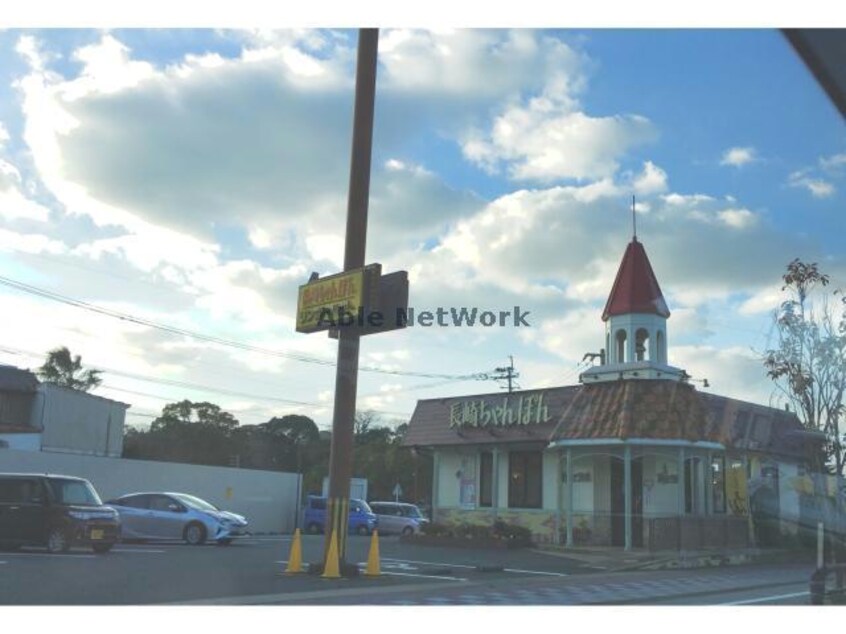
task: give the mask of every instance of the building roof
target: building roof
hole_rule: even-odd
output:
[[[691,384],[670,380],[620,380],[586,385],[578,385],[505,394],[499,393],[417,401],[403,445],[414,446],[480,445],[500,443],[531,443],[544,447],[555,440],[647,439],[721,443],[728,449],[758,451],[797,458],[805,457],[809,444],[815,441],[806,435],[798,418],[792,413],[727,397],[698,392]],[[540,396],[549,418],[514,424],[501,424],[506,410],[516,411],[527,398]],[[462,412],[498,412],[500,423],[490,418],[473,423]]]
[[[671,315],[665,301],[643,245],[634,237],[626,249],[612,288],[602,315],[602,320],[607,321],[611,316],[634,313],[656,314],[666,318]]]
[[[0,391],[35,392],[39,384],[37,377],[31,371],[7,365],[0,365]]]

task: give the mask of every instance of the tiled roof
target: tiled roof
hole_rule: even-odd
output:
[[[805,433],[799,420],[792,413],[722,396],[699,392],[690,384],[669,380],[622,380],[610,382],[515,392],[507,396],[512,407],[523,397],[543,394],[543,403],[548,409],[549,421],[522,425],[499,426],[495,424],[450,426],[452,408],[462,408],[469,403],[485,403],[488,408],[502,407],[506,395],[498,393],[418,401],[403,444],[413,446],[480,445],[502,443],[537,443],[540,447],[557,440],[644,439],[700,441],[718,442],[730,449],[760,451],[797,457],[805,455],[809,443],[816,442]]]
[[[634,238],[626,249],[602,315],[602,320],[607,321],[610,316],[635,313],[657,314],[664,317],[669,317],[670,313],[665,301],[643,245]]]
[[[4,365],[0,365],[0,390],[4,391],[35,392],[39,383],[38,379],[32,372],[12,366]]]

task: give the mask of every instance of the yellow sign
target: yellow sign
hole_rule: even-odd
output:
[[[335,327],[341,314],[356,315],[364,305],[364,280],[365,272],[363,268],[312,281],[299,287],[296,330],[300,332],[314,332]]]
[[[748,498],[746,472],[741,463],[735,463],[730,466],[726,473],[726,491],[729,507],[733,515],[748,515]]]

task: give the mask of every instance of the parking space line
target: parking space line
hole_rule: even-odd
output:
[[[385,572],[381,572],[381,575],[397,576],[414,577],[422,578],[439,579],[457,581],[461,581],[465,582],[469,580],[465,578],[431,575],[407,573]]]
[[[435,566],[442,566],[464,568],[471,569],[475,569],[478,567],[474,565],[466,565],[450,563],[431,562],[425,561],[390,558],[382,558],[382,561],[405,563],[414,563]]]
[[[720,604],[721,605],[729,606],[751,604],[790,598],[795,598],[801,596],[806,596],[811,593],[808,591],[795,593],[769,596],[753,599],[729,602]]]
[[[506,572],[520,573],[542,575],[549,576],[564,577],[571,576],[565,573],[558,573],[542,571],[535,571],[518,569],[504,568],[503,567],[503,571]]]

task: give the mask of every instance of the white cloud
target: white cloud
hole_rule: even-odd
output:
[[[658,193],[662,193],[667,190],[668,185],[667,180],[667,173],[662,169],[650,161],[644,162],[643,171],[633,180],[633,185],[636,193],[642,195],[646,195]]]
[[[509,175],[516,180],[534,180],[545,182],[562,179],[599,179],[613,176],[619,166],[618,159],[632,147],[653,140],[656,135],[654,127],[646,118],[636,115],[618,115],[607,117],[591,117],[581,112],[572,112],[540,97],[531,101],[527,106],[512,106],[495,119],[488,137],[470,137],[463,145],[464,154],[470,160],[491,170],[498,169],[501,164],[507,165]]]
[[[824,171],[834,174],[840,174],[841,170],[846,166],[846,153],[841,153],[826,157],[821,157],[819,160],[820,165]]]
[[[736,167],[741,167],[757,160],[757,151],[752,147],[733,147],[725,151],[720,161],[720,165],[726,165]]]
[[[833,184],[827,181],[809,176],[809,170],[800,170],[790,174],[788,181],[789,187],[804,188],[808,190],[814,198],[827,198],[833,196],[836,190]]]
[[[745,229],[752,226],[757,223],[758,218],[754,213],[747,209],[727,209],[717,212],[717,218],[727,226],[736,229]]]

